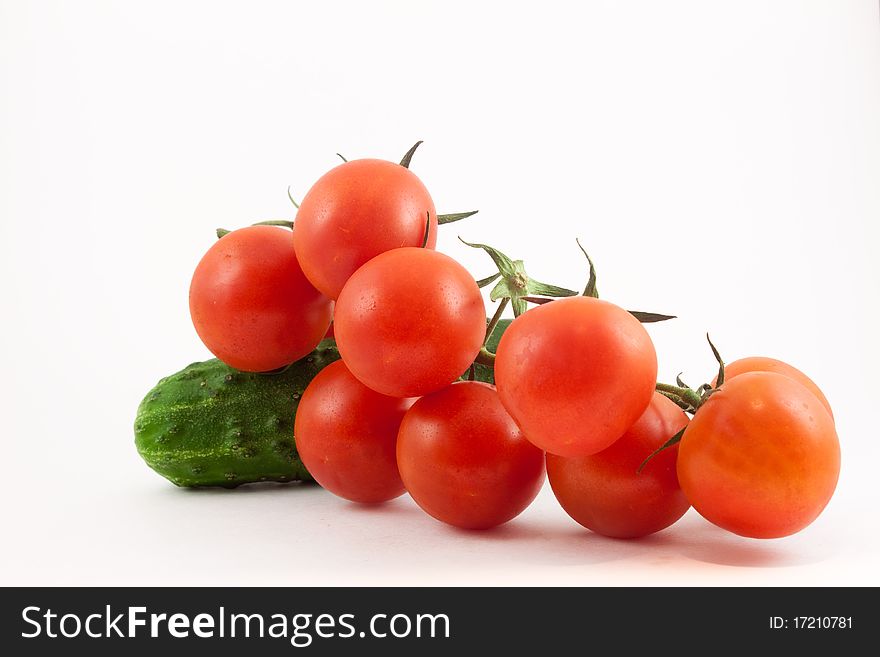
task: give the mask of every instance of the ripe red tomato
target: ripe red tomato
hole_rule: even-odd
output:
[[[588,297],[568,297],[533,308],[514,320],[501,339],[496,353],[495,378],[501,400],[531,442],[548,452],[563,456],[585,456],[606,449],[630,427],[646,409],[652,398],[656,381],[657,359],[651,339],[637,319],[616,305]]]
[[[464,529],[485,529],[507,522],[521,513],[538,494],[544,478],[544,454],[526,440],[519,428],[501,404],[494,387],[487,383],[462,381],[422,398],[405,414],[398,436],[397,459],[400,473],[407,490],[421,508],[438,520]]]
[[[678,478],[683,491],[698,512],[716,525],[740,535],[757,538],[774,538],[790,535],[809,525],[823,510],[835,490],[840,468],[840,447],[833,420],[819,399],[800,383],[780,374],[768,372],[751,372],[738,375],[726,381],[696,412],[680,442],[677,466]]]
[[[547,474],[555,496],[567,513],[581,525],[603,535],[616,538],[636,538],[659,531],[673,524],[691,507],[679,486],[676,473],[677,445],[660,452],[638,473],[639,466],[648,456],[688,424],[688,418],[676,404],[655,392],[651,403],[638,420],[611,446],[594,455],[572,458],[547,454]]]
[[[377,255],[391,249],[409,246],[418,247],[423,244],[428,216],[430,220],[427,247],[433,249],[436,243],[437,221],[435,206],[427,190],[418,177],[407,168],[385,160],[363,159],[348,162],[334,168],[319,179],[306,194],[297,212],[294,242],[297,254],[307,278],[324,294],[334,299],[338,297],[346,281],[358,268]]]
[[[322,370],[308,385],[297,408],[294,431],[297,450],[307,470],[322,487],[339,496],[355,502],[376,503],[393,499],[405,492],[396,463],[396,446],[398,429],[404,414],[415,400],[389,397],[370,390],[355,378],[342,361],[336,361]]]
[[[808,376],[798,369],[782,361],[767,357],[748,357],[725,364],[725,379],[728,380],[743,373],[759,371],[774,372],[799,382],[810,390],[822,403],[833,417],[833,413],[830,404],[821,390]],[[715,385],[716,379],[711,384]]]
[[[485,310],[480,291],[471,275],[455,260],[436,251],[409,247],[385,252],[367,263],[353,274],[337,300],[334,319],[336,341],[341,354],[353,374],[367,386],[383,394],[400,397],[420,396],[447,386],[468,368],[480,350],[485,334],[486,325]]]
[[[305,277],[299,265],[287,230],[271,226],[252,226],[230,232],[213,244],[199,263],[193,275],[189,295],[190,312],[196,331],[208,349],[218,358],[231,367],[252,372],[269,371],[294,362],[312,351],[327,331],[332,316],[333,302],[313,287]]]

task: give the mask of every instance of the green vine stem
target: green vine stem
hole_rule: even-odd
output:
[[[715,393],[724,382],[724,372],[725,364],[718,350],[707,333],[706,338],[719,367],[715,385],[706,383],[695,389],[689,387],[684,384],[680,372],[676,377],[676,385],[657,382],[655,390],[675,403],[686,412],[695,416],[704,403]],[[684,434],[686,429],[682,429],[648,456],[640,465],[636,472],[641,473],[645,466],[658,454],[679,442]]]
[[[496,359],[496,355],[483,346],[474,361],[475,363],[483,365],[489,367],[493,367]]]
[[[293,230],[294,222],[286,220],[265,220],[267,221],[257,222],[251,226],[274,226],[286,228]],[[222,228],[217,228],[216,233],[218,240],[231,232],[230,230]]]
[[[300,205],[294,198],[291,192],[291,186],[289,185],[287,189],[287,194],[290,201],[294,206],[297,209],[299,209]]]
[[[494,247],[484,244],[468,242],[459,237],[462,243],[473,248],[482,249],[490,256],[497,268],[497,272],[485,278],[476,281],[479,288],[483,288],[497,281],[490,293],[490,301],[501,301],[493,317],[488,324],[484,345],[474,362],[490,367],[494,365],[495,355],[485,347],[508,303],[512,306],[515,318],[527,310],[528,303],[542,304],[552,301],[556,298],[579,296],[577,291],[540,282],[529,276],[522,260],[514,260]],[[589,255],[578,240],[577,244],[586,258],[589,266],[588,280],[582,296],[598,298],[596,269]],[[637,311],[628,311],[641,322],[655,322],[673,319],[675,316]],[[690,403],[683,400],[679,405]]]
[[[501,301],[493,316],[488,322],[484,341],[484,345],[486,344],[492,335],[506,308],[509,302],[508,298],[501,299]]]
[[[671,399],[675,400],[675,398],[682,400],[688,404],[696,410],[702,402],[701,396],[694,390],[687,388],[658,382],[655,389]]]
[[[255,226],[275,226],[287,228],[292,230],[294,226],[294,222],[287,220],[268,220],[252,224]]]

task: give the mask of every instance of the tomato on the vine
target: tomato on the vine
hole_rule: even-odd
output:
[[[368,262],[351,276],[340,295],[335,308],[334,331],[340,353],[351,371],[362,383],[382,394],[400,397],[420,396],[444,387],[458,378],[472,363],[480,350],[486,331],[485,309],[480,291],[473,277],[455,260],[437,251],[410,247],[387,251]]]
[[[640,417],[652,399],[657,375],[657,360],[652,341],[638,320],[619,306],[593,298],[580,296],[564,298],[530,309],[512,322],[499,343],[495,363],[495,378],[501,400],[531,442],[548,452],[563,456],[583,456],[596,453],[610,446]]]
[[[336,299],[350,276],[365,263],[381,253],[396,248],[410,246],[417,247],[423,245],[427,226],[427,247],[433,249],[436,243],[437,217],[433,200],[421,180],[408,168],[392,162],[376,159],[360,159],[339,165],[322,176],[311,188],[303,199],[297,212],[294,240],[297,255],[309,280],[327,296]]]
[[[747,357],[725,364],[725,381],[744,373],[761,371],[777,373],[801,383],[815,395],[833,417],[833,413],[829,402],[819,387],[805,373],[791,365],[782,361],[767,357]],[[713,387],[718,379],[712,381]]]
[[[835,490],[840,468],[840,447],[832,417],[816,395],[794,379],[772,372],[747,372],[726,380],[699,408],[684,433],[679,446],[677,473],[683,491],[696,510],[714,524],[740,535],[757,538],[774,538],[790,535],[809,525],[823,510]]]
[[[208,349],[227,365],[240,370],[258,372],[272,370],[290,364],[312,351],[327,331],[333,313],[333,302],[314,288],[304,275],[292,246],[289,230],[271,226],[251,226],[227,233],[207,251],[194,272],[189,293],[190,312],[197,333]]]
[[[538,494],[544,478],[544,454],[524,438],[520,429],[503,407],[493,386],[482,382],[462,381],[419,399],[405,415],[398,434],[397,459],[400,473],[407,490],[421,508],[438,520],[464,529],[485,529],[507,522],[521,513]]]
[[[638,468],[647,457],[688,424],[688,417],[674,402],[655,392],[651,402],[639,419],[616,441],[603,451],[584,457],[564,457],[547,454],[547,473],[553,492],[563,508],[573,519],[585,527],[602,535],[617,538],[636,538],[659,531],[673,524],[689,509],[690,505],[678,483],[676,472],[677,446],[665,449],[649,461],[640,473]]]
[[[393,499],[405,492],[396,463],[397,433],[404,414],[415,400],[384,396],[366,387],[353,376],[342,361],[336,361],[322,370],[308,385],[297,408],[294,432],[297,450],[307,470],[322,487],[339,496],[355,502],[376,503]]]

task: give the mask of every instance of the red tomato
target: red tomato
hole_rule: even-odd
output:
[[[294,431],[297,450],[307,470],[322,487],[339,496],[355,502],[376,503],[393,499],[404,492],[396,461],[397,432],[404,414],[415,400],[389,397],[370,390],[354,377],[342,361],[336,361],[322,370],[307,387],[297,409]]]
[[[682,490],[698,512],[716,525],[740,535],[757,538],[772,538],[790,535],[809,525],[823,510],[835,490],[840,468],[840,447],[833,420],[819,399],[800,383],[778,373],[750,372],[728,379],[698,410],[687,428],[679,445],[677,471]]]
[[[385,252],[361,267],[350,279],[340,295],[336,305],[334,321],[337,345],[351,372],[368,387],[387,395],[402,397],[420,396],[447,386],[468,368],[480,350],[485,334],[486,325],[485,310],[480,291],[471,275],[453,259],[436,251],[410,247]]]
[[[363,159],[347,162],[333,169],[320,178],[306,194],[296,214],[294,240],[297,255],[309,280],[328,297],[337,298],[349,277],[361,266],[379,254],[394,248],[410,246],[419,247],[423,245],[427,220],[431,216],[427,246],[433,249],[436,243],[437,219],[434,204],[427,190],[418,177],[407,168],[385,160]]]
[[[688,424],[688,417],[676,404],[655,392],[651,403],[639,419],[610,447],[594,455],[572,458],[547,454],[547,474],[555,496],[567,513],[581,525],[603,535],[616,538],[637,538],[662,530],[676,522],[691,507],[679,486],[676,473],[677,445],[658,453],[639,474],[638,467],[649,455]]]
[[[305,277],[298,263],[288,230],[271,226],[252,226],[230,232],[217,241],[206,253],[195,270],[189,292],[190,312],[196,331],[208,349],[228,366],[241,370],[256,372],[273,370],[296,361],[314,349],[326,332],[332,317],[333,302],[314,288]]]
[[[725,364],[725,379],[728,380],[743,373],[759,371],[774,372],[799,382],[810,390],[822,403],[833,417],[833,413],[830,404],[821,390],[808,376],[798,369],[782,361],[767,357],[748,357]],[[711,384],[715,385],[716,379]]]
[[[495,378],[501,400],[531,442],[548,452],[563,456],[585,456],[606,449],[637,420],[651,401],[656,383],[657,361],[654,347],[645,329],[631,314],[615,305],[589,297],[568,297],[533,308],[514,320],[501,339],[496,353]]]
[[[398,434],[397,459],[400,473],[407,490],[421,508],[438,520],[465,529],[484,529],[499,525],[519,515],[531,502],[540,490],[544,477],[543,453],[526,440],[520,430],[501,404],[494,387],[486,383],[466,381],[456,383],[419,400],[405,415]]]

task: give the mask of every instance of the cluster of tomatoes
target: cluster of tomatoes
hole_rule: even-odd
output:
[[[594,269],[584,294],[531,280],[520,263],[485,245],[470,245],[485,249],[498,266],[499,274],[478,283],[458,262],[434,249],[439,224],[467,215],[438,215],[426,187],[408,168],[415,146],[400,164],[374,159],[347,161],[319,178],[299,205],[293,230],[260,224],[224,234],[198,264],[190,290],[191,315],[205,346],[232,368],[261,372],[283,367],[307,355],[327,334],[334,336],[342,359],[323,369],[306,388],[296,412],[294,433],[299,456],[316,481],[334,494],[359,503],[381,503],[408,492],[422,509],[443,522],[467,529],[490,528],[517,517],[537,495],[547,474],[557,499],[572,518],[589,529],[613,537],[638,537],[669,527],[692,506],[708,520],[739,535],[775,538],[797,532],[815,519],[829,501],[838,479],[840,453],[831,409],[818,387],[797,369],[773,359],[749,358],[720,366],[717,380],[698,389],[658,383],[655,347],[642,323],[666,317],[630,312],[597,297]],[[516,314],[493,353],[486,346],[508,303]],[[497,280],[490,297],[500,305],[488,323],[480,287]],[[473,380],[474,363],[493,368],[495,385]]]

